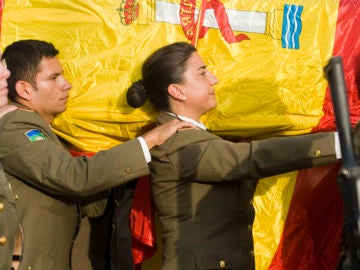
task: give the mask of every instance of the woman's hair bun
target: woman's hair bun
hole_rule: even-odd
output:
[[[127,102],[131,107],[136,108],[141,107],[145,102],[148,97],[147,93],[142,82],[142,80],[138,80],[138,81],[132,84],[128,89],[126,95]]]

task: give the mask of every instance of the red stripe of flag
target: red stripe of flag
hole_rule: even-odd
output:
[[[288,214],[284,227],[282,237],[269,269],[303,269],[309,270],[336,269],[339,257],[343,217],[342,199],[337,186],[337,174],[340,169],[340,165],[316,168],[300,171],[298,177]],[[333,55],[342,56],[348,93],[351,122],[353,126],[359,121],[360,113],[359,90],[360,81],[360,40],[358,36],[360,21],[360,1],[348,0],[341,0],[339,6],[334,45]],[[329,90],[327,88],[323,108],[324,114],[318,126],[314,128],[312,132],[335,130],[336,124]]]

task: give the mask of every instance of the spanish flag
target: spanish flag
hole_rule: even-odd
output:
[[[164,45],[177,41],[187,41],[195,45],[208,67],[220,79],[217,88],[218,107],[204,116],[203,121],[211,132],[232,140],[262,139],[272,136],[290,136],[336,129],[330,94],[322,69],[333,55],[342,55],[345,71],[352,125],[358,122],[360,114],[360,105],[358,93],[360,40],[357,35],[360,22],[360,2],[355,0],[332,0],[324,1],[302,0],[205,0],[71,0],[1,0],[1,49],[16,40],[33,38],[51,41],[60,51],[59,57],[64,67],[66,76],[73,86],[66,111],[54,119],[52,125],[56,134],[69,142],[74,148],[85,153],[100,151],[136,137],[143,129],[155,122],[156,114],[150,104],[134,110],[126,104],[125,91],[132,82],[140,78],[140,68],[143,61],[151,52]],[[336,181],[339,164],[278,175],[260,180],[254,198],[256,217],[253,229],[257,270],[270,269],[335,269],[339,259],[342,228],[343,205]],[[140,216],[139,201],[132,213],[141,224],[133,224],[134,234],[138,240],[151,249],[156,248],[156,240],[151,229],[153,217]],[[134,248],[135,261],[141,263],[147,256],[142,255],[140,247]],[[146,193],[147,186],[140,185]]]

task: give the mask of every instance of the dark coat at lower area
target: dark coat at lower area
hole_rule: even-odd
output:
[[[72,270],[87,270],[106,269],[110,270],[133,269],[134,265],[132,251],[132,235],[130,229],[130,213],[136,181],[136,179],[126,184],[114,188],[107,193],[98,194],[89,198],[88,204],[83,204],[81,225],[72,250]],[[94,203],[104,209],[100,216],[98,211],[96,211],[97,215],[93,215],[94,211],[89,211],[88,207],[93,207]]]

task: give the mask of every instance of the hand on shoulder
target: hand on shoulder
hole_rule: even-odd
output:
[[[149,149],[150,149],[155,146],[160,145],[163,143],[177,131],[180,129],[189,128],[194,128],[194,125],[190,123],[178,120],[179,119],[174,119],[172,120],[167,122],[156,127],[152,130],[144,134],[143,137],[147,144]]]

